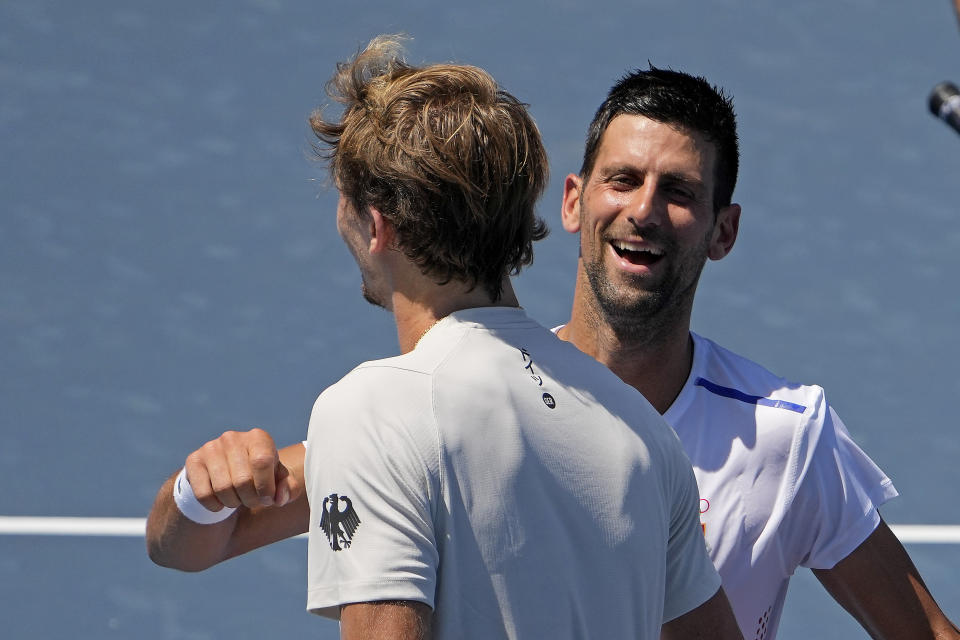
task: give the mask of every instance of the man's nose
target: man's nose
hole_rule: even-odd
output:
[[[653,226],[659,226],[662,222],[665,211],[665,203],[659,192],[657,179],[648,177],[640,188],[634,194],[626,209],[628,220],[638,229]]]

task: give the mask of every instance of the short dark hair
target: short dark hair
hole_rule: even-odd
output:
[[[350,62],[341,63],[328,85],[328,95],[345,106],[339,121],[327,121],[318,109],[310,118],[312,129],[324,146],[317,152],[328,161],[338,189],[362,214],[373,205],[396,227],[399,249],[427,275],[442,283],[457,280],[486,289],[494,303],[501,298],[503,277],[516,274],[533,260],[532,243],[547,236],[547,226],[535,213],[535,205],[546,185],[548,173],[547,156],[537,128],[525,105],[501,88],[486,71],[469,65],[439,64],[416,67],[404,62],[398,36],[378,36]]]
[[[732,100],[720,88],[712,86],[705,78],[671,70],[660,69],[650,65],[648,70],[639,69],[625,75],[612,87],[590,124],[580,174],[586,179],[592,171],[604,132],[617,115],[637,115],[678,128],[701,133],[716,146],[716,162],[713,204],[715,210],[727,206],[731,203],[739,166],[739,145]]]

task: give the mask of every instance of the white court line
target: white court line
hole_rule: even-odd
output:
[[[960,544],[960,525],[899,525],[889,524],[890,528],[903,544]]]
[[[0,534],[21,535],[95,536],[122,536],[143,537],[145,533],[146,518],[112,518],[98,517],[92,518],[70,517],[42,517],[0,516]]]
[[[145,533],[145,518],[99,518],[0,516],[0,535],[47,535],[70,536],[113,536],[142,537]],[[960,525],[890,525],[891,529],[904,544],[960,544]]]

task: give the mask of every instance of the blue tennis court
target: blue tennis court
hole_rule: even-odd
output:
[[[820,384],[858,443],[892,477],[902,495],[882,510],[893,525],[960,526],[957,419],[960,306],[956,276],[960,269],[960,136],[927,113],[926,96],[942,80],[960,83],[960,28],[949,0],[913,5],[865,0],[824,0],[788,5],[732,0],[661,2],[369,2],[360,7],[277,0],[142,5],[13,0],[0,5],[0,325],[3,382],[0,386],[0,465],[8,486],[0,500],[0,517],[143,518],[157,488],[191,450],[228,428],[265,427],[283,444],[301,440],[315,395],[362,360],[397,353],[393,322],[361,300],[356,267],[334,231],[335,198],[311,155],[306,116],[324,100],[323,85],[335,64],[379,32],[407,32],[411,61],[455,60],[484,66],[509,90],[530,104],[551,155],[552,179],[539,211],[553,229],[516,288],[529,313],[549,327],[566,321],[570,306],[577,243],[558,224],[562,179],[579,168],[586,125],[607,89],[625,69],[653,64],[702,74],[734,95],[744,156],[735,200],[743,205],[740,238],[731,256],[705,269],[693,329],[791,379]],[[305,543],[294,539],[197,575],[154,568],[137,535],[0,534],[0,612],[6,638],[238,638],[288,634],[336,638],[337,626],[305,613]],[[779,638],[847,639],[868,637],[804,569],[793,581]],[[931,590],[951,618],[960,622],[960,544],[947,540],[906,546]]]

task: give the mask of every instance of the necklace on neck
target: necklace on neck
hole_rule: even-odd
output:
[[[420,342],[424,339],[428,332],[438,324],[440,320],[435,320],[425,328],[423,332],[421,333],[414,346],[414,350],[419,346]]]

